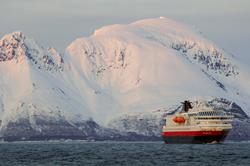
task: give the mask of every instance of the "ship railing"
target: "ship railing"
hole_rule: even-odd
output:
[[[229,128],[233,125],[229,124],[198,124],[199,128],[206,127],[218,127]]]
[[[194,117],[195,121],[213,121],[213,122],[217,121],[228,122],[232,122],[233,120],[233,116],[222,116],[224,117],[220,116],[194,116],[193,119]]]
[[[201,115],[192,116],[195,118],[228,118],[232,119],[235,117],[232,115],[227,115],[223,116],[219,115],[205,115],[199,116]]]
[[[216,120],[206,119],[202,120],[204,119],[198,119],[200,120],[195,119],[196,122],[231,122],[234,120],[231,119],[229,119],[219,120],[220,119]]]
[[[185,131],[190,130],[190,128],[164,128],[164,131],[173,131],[171,130],[177,131],[181,131],[185,130],[187,130]]]

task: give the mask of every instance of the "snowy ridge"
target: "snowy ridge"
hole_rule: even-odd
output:
[[[230,55],[217,46],[212,42],[204,38],[195,28],[181,24],[165,18],[155,19],[143,20],[127,25],[116,25],[104,27],[95,31],[95,34],[89,38],[84,38],[78,39],[67,48],[66,53],[79,69],[83,71],[90,81],[94,80],[95,84],[103,89],[116,89],[124,94],[131,90],[135,90],[144,85],[149,86],[157,85],[157,82],[161,81],[161,83],[166,85],[164,89],[174,89],[170,86],[179,82],[179,78],[175,76],[183,77],[187,84],[198,85],[191,88],[194,90],[200,83],[194,81],[202,79],[202,84],[206,87],[213,87],[210,83],[220,88],[227,94],[223,95],[219,94],[220,97],[232,96],[231,100],[235,100],[235,94],[243,94],[236,84],[234,85],[239,77],[240,70],[238,66],[244,67],[239,63]],[[209,96],[215,96],[218,92],[216,87]],[[200,88],[202,96],[208,94]],[[168,73],[174,68],[174,74]],[[249,91],[249,89],[245,85],[243,89]],[[249,74],[246,78],[244,74],[245,80],[249,79]],[[193,73],[197,73],[199,76],[194,76]],[[238,89],[237,93],[235,92],[234,88]],[[136,101],[136,95],[132,95]],[[99,76],[94,78],[93,74]],[[185,86],[190,89],[189,85]],[[182,97],[182,94],[177,95]],[[121,102],[124,106],[124,101]],[[144,39],[150,39],[149,41]],[[203,78],[205,76],[208,78]]]
[[[29,60],[32,64],[37,65],[39,69],[43,68],[50,71],[53,70],[57,70],[62,68],[62,64],[63,60],[60,54],[52,47],[48,48],[48,50],[44,50],[44,48],[37,43],[34,39],[30,39],[26,36],[20,31],[17,31],[5,36],[1,39],[0,44],[0,61],[9,61],[15,58],[16,62],[16,63],[20,62],[25,58]]]
[[[135,141],[138,137],[142,140],[159,138],[166,115],[172,114],[180,109],[179,103],[184,100],[196,98],[200,101],[205,97],[216,106],[221,106],[227,111],[233,110],[240,124],[248,124],[248,118],[250,114],[250,67],[242,63],[209,40],[205,38],[197,28],[182,24],[166,18],[141,20],[127,25],[112,25],[96,30],[93,36],[80,38],[70,44],[66,49],[64,54],[60,54],[52,47],[45,49],[32,39],[30,39],[21,32],[17,31],[3,37],[0,42],[0,137],[18,138],[70,136],[75,137],[128,140],[131,136]]]

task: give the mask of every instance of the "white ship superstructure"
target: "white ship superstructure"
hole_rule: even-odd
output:
[[[190,102],[188,101],[183,102],[183,107],[182,111],[174,115],[167,116],[166,120],[166,124],[163,128],[162,138],[165,143],[210,143],[219,142],[217,143],[223,142],[229,133],[232,128],[231,124],[228,122],[232,122],[233,118],[233,115],[228,115],[222,110],[218,110],[211,107],[208,107],[206,102],[204,100],[198,108],[197,104],[197,100],[195,98],[194,103],[194,108],[192,108]]]

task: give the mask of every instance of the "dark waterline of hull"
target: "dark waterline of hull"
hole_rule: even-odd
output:
[[[208,136],[162,136],[162,140],[167,144],[204,144],[211,143],[215,141],[219,143],[223,143],[227,136],[228,135],[219,135],[221,136],[216,135],[214,136],[210,135]]]

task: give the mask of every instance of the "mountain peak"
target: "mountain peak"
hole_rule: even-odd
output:
[[[19,31],[14,31],[13,33],[5,35],[0,41],[0,46],[3,46],[8,43],[11,44],[15,44],[21,40],[23,40],[27,37],[26,36],[23,32]]]
[[[25,58],[30,61],[31,64],[37,66],[38,70],[43,68],[46,70],[57,70],[58,68],[62,69],[62,64],[63,60],[60,55],[53,47],[49,47],[47,50],[45,49],[33,39],[29,39],[23,32],[19,31],[15,31],[15,32],[6,35],[1,39],[0,44],[0,62],[3,61],[10,61],[14,59],[15,59],[17,63],[23,60],[20,60],[24,58]]]
[[[12,34],[13,37],[15,38],[19,37],[17,38],[25,39],[26,36],[22,31],[18,30],[19,31],[14,31]]]
[[[26,38],[26,36],[20,31],[16,31],[11,34],[8,34],[3,37],[0,41],[0,61],[8,61],[13,59],[14,57],[15,59],[19,56],[22,56],[26,54],[22,51],[21,52],[19,51],[20,54],[16,54],[17,52],[15,51],[20,50],[26,49],[26,45],[25,45],[24,41]]]

